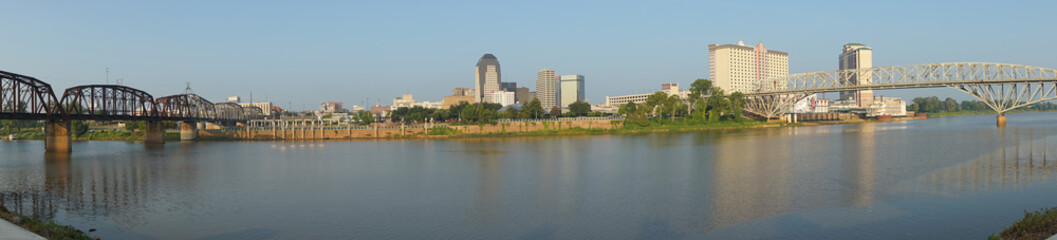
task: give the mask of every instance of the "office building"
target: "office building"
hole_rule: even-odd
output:
[[[536,98],[540,100],[541,104],[544,109],[550,109],[559,104],[558,97],[560,92],[557,75],[553,69],[546,68],[539,71],[536,84]]]
[[[412,94],[404,94],[400,97],[397,97],[393,99],[392,109],[398,109],[404,107],[408,107],[408,108],[412,107],[413,103],[415,102]]]
[[[567,108],[571,104],[578,101],[582,101],[585,99],[584,88],[584,75],[561,75],[560,78],[560,107]]]
[[[839,56],[839,70],[872,68],[872,49],[862,44],[856,43],[848,43],[843,46],[842,52]],[[871,105],[873,100],[873,94],[872,90],[860,90],[858,91],[845,91],[840,93],[840,100],[854,100],[859,107],[866,107]],[[860,75],[856,74],[849,75],[847,81],[853,85],[864,84],[869,84],[872,80],[870,75],[866,74]]]
[[[516,103],[515,100],[515,92],[503,91],[496,91],[490,95],[494,98],[490,100],[493,103],[497,103],[505,107]]]
[[[491,101],[492,97],[491,94],[494,92],[500,91],[501,73],[499,62],[494,55],[486,53],[479,60],[475,68],[475,98],[476,102],[486,102]]]
[[[231,96],[227,98],[227,102],[239,103],[241,98],[238,96]]]
[[[249,103],[237,103],[242,107],[249,107],[251,106],[260,108],[262,110],[262,114],[269,115],[271,115],[281,113],[281,109],[278,111],[273,112],[273,106],[271,102],[253,102]]]
[[[515,82],[501,82],[500,85],[500,90],[503,91],[515,92],[517,88],[517,83]]]
[[[527,103],[532,99],[530,96],[530,92],[528,88],[526,87],[520,87],[515,89],[515,101],[519,103]]]
[[[708,46],[709,52],[709,64],[710,78],[715,86],[720,87],[727,94],[735,92],[747,93],[756,91],[759,84],[771,84],[773,89],[787,89],[787,82],[783,79],[776,79],[766,83],[761,82],[771,77],[778,77],[788,75],[788,53],[766,49],[761,41],[755,47],[747,46],[740,41],[736,44],[728,44],[724,45],[712,44]]]

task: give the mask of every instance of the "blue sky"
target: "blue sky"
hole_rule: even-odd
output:
[[[790,73],[835,70],[841,46],[849,42],[865,43],[874,49],[874,66],[976,61],[1012,63],[1057,68],[1057,21],[1051,17],[1057,1],[961,1],[956,4],[939,1],[618,1],[292,1],[81,1],[74,2],[16,1],[4,3],[4,14],[0,14],[0,70],[30,75],[50,83],[59,90],[78,85],[105,83],[107,66],[111,81],[121,77],[126,85],[141,89],[159,97],[182,92],[187,81],[196,93],[215,101],[235,95],[269,100],[283,107],[317,109],[320,102],[334,100],[357,106],[367,99],[389,105],[393,97],[410,92],[418,100],[439,100],[456,87],[472,87],[474,64],[483,53],[494,53],[502,65],[503,79],[534,89],[537,70],[553,67],[559,74],[585,74],[587,98],[593,103],[604,102],[604,97],[657,90],[664,81],[685,84],[708,76],[707,44],[763,41],[767,48],[790,53]],[[881,95],[907,97],[939,95],[965,99],[969,96],[947,89],[878,91]]]

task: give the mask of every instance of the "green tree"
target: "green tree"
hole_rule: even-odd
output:
[[[553,118],[557,118],[561,116],[561,108],[560,108],[556,106],[554,107],[552,107],[549,112],[549,116]]]
[[[917,103],[913,103],[907,106],[907,111],[918,112],[919,106]]]
[[[77,137],[83,135],[88,132],[88,128],[89,128],[88,124],[84,123],[84,121],[78,120],[72,120],[71,123],[71,133],[73,137]]]
[[[575,102],[570,104],[569,107],[570,112],[575,116],[586,116],[587,114],[591,112],[591,107],[589,103],[581,101],[577,101]]]
[[[543,114],[544,116],[544,111],[540,101],[536,98],[534,98],[530,101],[529,101],[528,105],[523,107],[522,112],[525,116],[539,119]]]
[[[944,103],[945,111],[950,112],[954,112],[959,111],[959,105],[957,101],[952,98],[949,97],[944,100]]]
[[[712,81],[705,79],[696,79],[691,85],[689,90],[691,95],[692,101],[699,99],[704,97],[702,96],[709,94],[709,92],[712,88]]]
[[[136,132],[141,130],[145,128],[145,123],[142,121],[126,121],[125,123],[125,127],[126,131],[132,132]]]
[[[618,114],[622,114],[626,116],[630,114],[632,114],[636,111],[638,107],[637,106],[634,102],[628,102],[628,103],[621,105],[618,109]]]
[[[479,109],[481,108],[468,106],[463,108],[462,107],[461,117],[463,120],[469,122],[478,121],[479,117]]]
[[[668,114],[669,118],[674,120],[674,116],[675,116],[677,112],[684,108],[684,105],[682,105],[682,100],[679,96],[675,95],[670,95],[663,101],[661,109],[662,109],[662,112]]]
[[[663,105],[668,98],[668,94],[661,91],[659,91],[647,96],[647,100],[645,104],[645,109],[647,110],[647,114],[654,114],[658,113],[659,108]]]
[[[729,99],[724,96],[724,92],[721,88],[717,87],[713,87],[711,91],[712,94],[706,100],[706,111],[708,111],[708,122],[716,122],[725,114],[731,112],[731,103]]]
[[[356,113],[356,119],[361,123],[365,125],[371,124],[371,123],[375,122],[373,114],[369,111],[363,110],[361,110]]]
[[[733,114],[733,118],[736,119],[740,118],[741,114],[744,109],[746,104],[746,100],[744,94],[740,92],[734,92],[727,98],[730,102],[730,113]]]

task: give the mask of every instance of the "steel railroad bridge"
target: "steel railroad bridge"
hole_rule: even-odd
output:
[[[768,78],[757,83],[754,92],[746,93],[746,111],[770,119],[776,118],[788,112],[797,101],[815,93],[868,90],[949,87],[968,94],[980,100],[997,112],[997,125],[1001,127],[1005,126],[1005,113],[1014,109],[1040,102],[1057,99],[1057,70],[1032,66],[997,63],[961,62],[957,63],[938,63],[914,65],[881,67],[804,73]]]
[[[197,136],[197,122],[241,125],[250,120],[263,117],[263,110],[257,107],[243,107],[235,103],[213,103],[195,94],[187,93],[155,98],[150,94],[134,88],[120,85],[83,85],[66,89],[61,96],[57,96],[49,84],[33,77],[8,72],[0,71],[0,119],[35,120],[46,120],[45,129],[45,147],[48,152],[71,152],[71,139],[70,120],[107,120],[146,121],[145,144],[164,144],[164,121],[180,121],[181,140],[194,140]]]

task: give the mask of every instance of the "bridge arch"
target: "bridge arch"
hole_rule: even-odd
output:
[[[51,115],[62,115],[65,113],[62,108],[57,107],[58,100],[49,84],[32,77],[8,72],[0,71],[0,118],[7,119],[43,119],[50,118]]]
[[[811,94],[826,92],[919,88],[950,87],[969,94],[986,103],[1000,115],[1010,110],[1032,104],[1057,98],[1057,70],[1033,66],[1001,63],[955,62],[869,68],[803,73],[767,78],[757,83],[754,91],[747,93],[747,111],[769,118],[773,118],[785,113],[797,101]]]
[[[243,107],[236,103],[226,102],[224,103],[219,103],[215,104],[216,112],[216,119],[223,121],[240,121],[244,120],[244,111]]]
[[[155,101],[158,111],[158,116],[162,118],[177,120],[210,120],[217,117],[214,103],[198,95],[188,93],[186,94],[180,94],[157,98]]]
[[[134,88],[118,85],[83,85],[66,89],[60,102],[70,119],[99,120],[149,120],[157,114],[153,97],[148,93]]]

